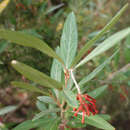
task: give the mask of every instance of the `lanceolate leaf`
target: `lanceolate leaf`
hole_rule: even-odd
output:
[[[43,111],[39,112],[41,113],[36,114],[32,121],[34,121],[46,115],[58,112],[61,110],[58,108],[53,109],[55,108],[52,109],[50,109]]]
[[[60,82],[61,80],[62,67],[60,62],[56,59],[54,59],[52,64],[51,71],[51,78],[52,78]],[[56,49],[56,53],[60,56],[60,49],[58,46]]]
[[[61,56],[65,64],[66,68],[69,68],[74,58],[76,53],[78,40],[77,31],[76,21],[74,13],[73,12],[69,14],[66,21],[65,22],[63,30],[63,34],[62,35],[60,44],[62,45],[60,47],[61,51]]]
[[[11,130],[29,130],[33,128],[43,127],[41,128],[43,128],[48,125],[48,123],[53,122],[58,119],[56,118],[49,118],[45,117],[41,119],[39,119],[34,121],[30,120],[25,121],[14,128]]]
[[[75,58],[71,66],[72,67],[74,67],[86,52],[91,48],[94,43],[104,35],[104,33],[111,29],[119,19],[120,17],[126,9],[128,6],[128,4],[126,4],[112,19],[101,31],[100,33],[93,38],[91,39],[93,40],[91,40],[87,43],[86,44],[79,52],[77,56]]]
[[[23,32],[15,31],[8,30],[2,29],[0,29],[0,38],[7,40],[10,40],[8,41],[13,42],[17,44],[25,46],[30,47],[37,49],[51,57],[55,58],[60,62],[63,64],[64,64],[62,59],[54,52],[52,48],[51,48],[43,41],[39,39],[38,38]]]
[[[52,104],[56,104],[52,98],[48,96],[41,96],[37,97],[38,100],[45,103]]]
[[[97,88],[92,91],[88,93],[88,95],[96,99],[97,98],[106,90],[108,86],[106,85],[103,86],[98,88]]]
[[[0,111],[0,115],[3,115],[8,113],[9,112],[13,111],[18,107],[16,106],[6,106],[8,107],[1,108]]]
[[[68,104],[72,107],[76,107],[74,108],[78,107],[78,101],[76,99],[76,95],[70,90],[66,88],[64,88],[63,93],[63,95]]]
[[[130,34],[130,28],[126,28],[128,29],[125,29],[114,34],[108,38],[99,45],[88,55],[82,60],[81,60],[79,64],[77,64],[75,68],[77,68],[82,65],[84,64],[96,56],[97,56],[109,49],[118,43],[129,34]]]
[[[27,83],[15,81],[14,81],[10,83],[15,86],[16,87],[17,87],[28,90],[32,92],[35,92],[40,93],[46,95],[47,95],[49,94],[40,89],[35,86],[32,85]]]
[[[85,118],[85,123],[100,129],[109,130],[115,130],[115,128],[105,120],[98,115],[94,115],[93,117],[92,115],[88,117],[87,115]],[[82,114],[79,114],[76,118],[80,120],[81,122],[82,118]]]
[[[95,69],[92,71],[94,72],[92,72],[81,80],[79,83],[80,86],[84,85],[86,83],[95,77],[105,66],[105,65],[109,63],[112,59],[118,52],[117,50],[113,55],[100,65]]]
[[[54,80],[48,76],[41,72],[37,70],[32,68],[32,67],[29,66],[14,60],[12,62],[12,66],[20,73],[30,80],[31,80],[45,87],[53,88],[62,89],[62,84],[59,82],[55,80]]]

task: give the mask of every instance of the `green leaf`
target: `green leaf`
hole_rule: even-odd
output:
[[[1,53],[7,48],[8,44],[8,42],[3,41],[1,42],[0,43],[0,53]]]
[[[52,108],[54,109],[50,109],[39,112],[41,113],[36,114],[32,120],[33,121],[34,121],[46,115],[47,115],[58,112],[61,110],[58,108]]]
[[[38,96],[37,99],[42,102],[50,104],[57,104],[55,102],[51,97],[47,96]]]
[[[107,114],[98,114],[100,117],[107,121],[111,120],[111,116]]]
[[[52,48],[51,48],[43,41],[39,39],[38,38],[26,33],[18,31],[14,31],[2,29],[0,29],[0,38],[7,40],[10,40],[8,41],[13,42],[17,44],[25,46],[30,47],[37,49],[51,57],[55,58],[64,65],[64,63],[60,57],[54,52]]]
[[[96,115],[92,116],[94,115],[88,117],[87,115],[85,118],[85,123],[100,129],[109,130],[115,130],[115,128],[105,120],[98,115]],[[82,119],[82,115],[81,117],[82,114],[79,115],[79,113],[77,117],[74,117],[78,119],[81,121]]]
[[[59,8],[60,8],[65,5],[62,3],[58,5],[52,7],[47,10],[46,15],[58,9]]]
[[[63,95],[68,104],[72,107],[76,107],[74,108],[78,107],[78,101],[76,99],[76,95],[70,90],[66,88],[64,88],[63,93]]]
[[[36,104],[37,108],[41,111],[43,111],[47,109],[45,103],[42,102],[37,100]]]
[[[54,121],[55,119],[54,118],[50,118],[44,117],[44,118],[33,121],[31,120],[24,121],[24,122],[18,125],[14,128],[11,130],[29,130],[33,128],[42,127],[44,128],[47,124],[48,126],[48,124],[50,121]]]
[[[60,89],[62,88],[62,84],[59,82],[50,78],[50,77],[41,72],[37,70],[32,68],[32,67],[29,66],[14,60],[12,62],[12,66],[20,73],[30,80],[31,80],[45,87],[51,88],[55,88]]]
[[[75,58],[71,66],[72,67],[74,67],[84,55],[92,46],[96,41],[102,37],[105,33],[106,32],[112,28],[119,20],[120,17],[124,12],[128,6],[128,4],[126,4],[112,19],[100,32],[100,33],[93,38],[87,43],[86,44],[79,52],[77,56]]]
[[[58,130],[59,122],[60,124],[60,118],[56,118],[56,119],[49,122],[48,123],[44,128],[46,130]]]
[[[74,13],[73,12],[69,14],[66,21],[65,22],[62,35],[60,45],[61,53],[61,57],[63,60],[65,64],[66,68],[69,68],[75,56],[77,48],[78,41],[77,30],[76,21]]]
[[[97,56],[109,49],[118,43],[129,34],[130,34],[130,28],[128,28],[123,30],[122,30],[114,34],[105,40],[99,45],[88,55],[82,60],[81,59],[80,63],[77,64],[75,68],[79,68],[78,67],[84,64],[96,56]]]
[[[94,98],[98,98],[107,88],[109,86],[105,85],[104,86],[97,88],[87,94]]]
[[[12,81],[11,84],[16,87],[17,87],[28,90],[32,92],[37,92],[45,95],[49,95],[47,93],[36,87],[30,84],[22,82],[14,81]]]
[[[125,42],[124,51],[124,56],[126,63],[130,63],[130,35],[129,35],[126,40]]]
[[[6,106],[8,107],[1,108],[0,111],[0,115],[3,115],[8,113],[9,112],[13,111],[18,107],[16,106]]]
[[[110,62],[114,56],[118,53],[119,50],[117,50],[113,55],[106,60],[104,61],[106,62],[104,62],[95,69],[92,71],[94,72],[92,72],[81,80],[78,84],[81,86],[83,85],[94,78],[106,65],[106,64],[110,63]]]
[[[60,82],[61,80],[62,67],[58,60],[56,59],[54,59],[52,64],[51,71],[51,78],[52,78]],[[60,55],[60,48],[58,47],[57,46],[56,51],[57,55],[61,56]]]

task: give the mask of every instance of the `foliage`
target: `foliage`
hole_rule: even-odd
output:
[[[34,92],[40,92],[49,96],[44,96],[38,97],[39,103],[44,104],[46,107],[40,113],[36,114],[32,121],[27,121],[17,126],[13,130],[27,129],[38,127],[42,127],[46,130],[53,129],[58,129],[61,123],[64,128],[68,128],[77,127],[72,123],[77,121],[81,128],[83,124],[84,112],[77,115],[79,116],[73,117],[74,110],[73,112],[72,107],[78,108],[79,104],[76,98],[77,92],[80,96],[81,93],[80,88],[80,84],[83,85],[83,80],[85,84],[88,79],[84,78],[79,82],[78,86],[77,80],[76,82],[74,71],[80,66],[91,60],[95,57],[109,49],[118,43],[127,36],[130,32],[130,28],[124,29],[116,33],[109,37],[101,43],[89,54],[82,59],[83,54],[85,54],[86,48],[88,44],[85,45],[81,55],[79,51],[78,55],[81,57],[74,59],[77,51],[77,30],[75,16],[73,12],[68,15],[68,16],[65,22],[62,35],[61,40],[60,46],[57,54],[44,42],[38,38],[30,35],[23,32],[15,31],[11,31],[4,29],[0,29],[0,37],[3,39],[9,40],[9,43],[14,43],[19,44],[25,46],[32,47],[39,50],[44,53],[54,58],[51,73],[54,71],[59,73],[54,73],[52,78],[41,72],[29,66],[14,60],[11,63],[14,68],[20,73],[33,82],[37,83],[37,87],[40,85],[44,88],[47,87],[46,91],[45,89],[41,90],[36,88],[30,84],[19,82],[12,82],[15,86],[30,90]],[[114,130],[114,127],[112,126],[104,119],[99,115],[89,115],[85,117],[85,123],[102,129],[108,130]],[[127,5],[125,5],[112,20],[109,24],[107,24],[101,32],[90,41],[91,45],[103,35],[107,30],[111,28],[111,26],[115,24],[115,21],[121,16],[122,12],[126,9]],[[101,87],[93,90],[88,93],[92,97],[96,98],[106,90],[106,85]],[[115,54],[107,61],[106,61],[90,74],[93,77],[90,80],[95,77],[98,72],[102,70],[107,63],[115,56]],[[68,81],[70,77],[74,84],[71,88],[70,85]],[[87,94],[86,87],[82,87],[84,88],[82,91]],[[74,60],[73,68],[69,67]],[[75,87],[78,91],[73,91]],[[80,60],[81,60],[77,65],[75,64]],[[82,115],[82,124],[80,121]],[[61,67],[57,67],[58,63]],[[95,102],[94,98],[92,102]],[[69,119],[73,118],[73,120]],[[92,113],[91,109],[89,108]]]
[[[60,3],[55,6],[48,6],[48,1],[44,2],[40,1],[36,2],[23,0],[24,1],[16,1],[9,3],[12,5],[11,10],[15,11],[15,15],[10,15],[9,11],[5,12],[3,11],[1,15],[7,21],[10,27],[6,27],[6,22],[0,30],[0,38],[3,38],[0,42],[0,55],[1,53],[0,65],[2,74],[2,80],[0,82],[3,83],[7,81],[21,79],[21,78],[10,66],[10,59],[16,59],[19,61],[13,60],[11,64],[14,68],[25,77],[32,81],[13,81],[12,86],[18,87],[34,93],[38,93],[42,96],[38,96],[36,105],[40,112],[36,114],[32,120],[28,120],[13,128],[15,130],[36,128],[39,129],[57,129],[63,125],[66,129],[86,127],[89,125],[102,129],[115,129],[106,121],[110,119],[110,115],[102,114],[85,116],[85,124],[82,124],[83,113],[78,113],[78,117],[75,117],[72,107],[78,108],[80,104],[76,98],[77,92],[76,85],[80,86],[81,93],[86,93],[90,96],[97,99],[108,93],[108,89],[116,93],[118,92],[122,98],[128,101],[127,92],[123,86],[124,82],[126,86],[130,84],[128,79],[129,75],[129,36],[130,30],[129,28],[123,29],[115,33],[114,26],[119,21],[120,17],[124,12],[128,5],[126,4],[101,31],[101,29],[110,17],[103,15],[104,14],[98,6],[103,2],[96,3],[86,0],[75,2],[73,0],[67,1],[67,5]],[[107,104],[107,106],[112,105],[109,103],[111,97],[104,96],[104,98],[97,100],[100,107],[102,109],[103,108],[102,104]],[[60,47],[58,46],[55,52],[51,47],[55,47],[59,43],[60,35],[63,24],[63,18],[66,17],[71,8],[73,12],[69,14],[65,22],[60,42]],[[92,18],[96,19],[94,11],[95,6],[97,11],[99,18],[103,18],[103,21],[95,20],[94,24],[90,24],[93,19]],[[53,58],[52,66],[49,72],[51,58],[48,62],[48,55]],[[33,49],[19,46],[10,43],[15,43],[20,45],[35,48]],[[120,69],[122,61],[126,63],[125,68]],[[125,37],[127,37],[124,44],[120,44]],[[104,112],[112,114],[112,119],[114,116],[112,112]],[[108,111],[110,111],[111,107],[107,107]],[[8,14],[9,18],[6,18],[6,13]],[[77,18],[78,28],[76,25],[76,20]],[[11,74],[6,73],[8,69]],[[88,39],[84,39],[88,34]],[[78,30],[79,36],[77,36],[77,30]],[[39,52],[34,50],[36,49],[41,51]],[[111,58],[107,58],[109,54]],[[124,55],[123,59],[120,55]],[[85,69],[87,65],[89,69]],[[78,47],[81,48],[78,52]],[[24,55],[31,55],[28,57]],[[112,50],[106,51],[111,48]],[[15,4],[16,8],[13,8]],[[9,30],[4,28],[10,28]],[[110,63],[111,61],[111,65],[107,65]],[[103,99],[105,103],[102,103]],[[4,124],[2,127],[5,128]],[[102,110],[99,111],[102,113]],[[85,15],[92,13],[89,15]]]

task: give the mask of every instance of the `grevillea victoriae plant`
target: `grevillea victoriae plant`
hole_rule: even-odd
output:
[[[91,125],[100,129],[109,130],[114,130],[115,128],[110,124],[106,121],[109,119],[109,115],[101,114],[96,105],[96,98],[101,94],[102,94],[107,87],[107,85],[101,86],[89,92],[87,91],[88,85],[86,88],[85,84],[91,80],[110,62],[113,57],[117,54],[118,50],[110,57],[94,70],[90,74],[79,81],[77,81],[76,76],[76,69],[85,64],[91,60],[95,57],[103,53],[117,44],[129,34],[130,34],[130,28],[127,28],[115,33],[109,37],[92,50],[87,56],[84,56],[89,49],[93,46],[95,42],[101,38],[104,34],[112,28],[119,19],[128,6],[128,4],[126,4],[113,18],[98,34],[89,41],[77,53],[78,40],[78,36],[77,29],[76,20],[75,16],[73,12],[69,14],[65,22],[61,38],[60,45],[56,48],[56,52],[52,49],[43,41],[31,35],[25,34],[24,32],[7,30],[5,29],[0,29],[0,38],[7,40],[11,43],[15,43],[21,45],[34,48],[53,58],[54,58],[49,76],[25,64],[15,60],[14,59],[11,63],[14,69],[15,69],[25,77],[30,80],[31,80],[30,84],[26,82],[13,81],[11,85],[30,91],[39,93],[42,95],[37,97],[37,102],[36,104],[41,113],[36,114],[32,120],[28,120],[13,128],[13,130],[28,130],[34,128],[39,128],[47,130],[56,130],[60,129],[65,130],[70,130],[73,128],[80,128],[88,126],[86,125]]]

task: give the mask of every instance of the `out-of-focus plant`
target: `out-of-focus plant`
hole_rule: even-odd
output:
[[[82,58],[98,39],[99,39],[109,30],[110,30],[119,19],[122,14],[127,8],[128,4],[126,4],[116,15],[98,34],[85,44],[85,45],[77,54],[78,38],[77,29],[75,16],[73,12],[69,14],[65,22],[62,35],[61,37],[60,46],[56,48],[56,52],[48,46],[45,42],[38,38],[32,35],[30,35],[24,32],[7,30],[5,29],[0,29],[0,38],[7,40],[11,43],[14,43],[28,47],[34,48],[51,57],[54,58],[52,66],[50,73],[50,77],[47,75],[25,64],[15,60],[14,59],[11,63],[14,69],[15,69],[20,73],[33,82],[34,83],[30,83],[14,81],[11,83],[15,86],[35,92],[40,93],[44,96],[37,97],[37,106],[41,112],[35,115],[32,120],[28,120],[15,127],[13,130],[21,130],[25,129],[28,130],[32,128],[42,128],[46,130],[53,129],[57,130],[58,128],[65,129],[79,128],[84,127],[88,124],[101,129],[110,130],[116,129],[106,121],[110,119],[109,115],[103,115],[99,113],[96,107],[96,98],[100,96],[104,91],[107,87],[107,85],[104,85],[93,90],[89,92],[87,91],[88,87],[84,86],[87,82],[92,80],[105,66],[106,64],[110,62],[113,57],[118,53],[117,49],[112,56],[106,60],[91,73],[78,81],[76,79],[76,70],[81,66],[111,48],[117,44],[128,35],[130,34],[130,28],[124,29],[114,34],[113,34],[102,42],[95,48],[86,56],[82,60]]]

